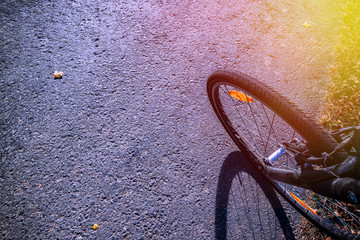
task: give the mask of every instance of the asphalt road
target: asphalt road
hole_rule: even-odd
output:
[[[268,1],[232,0],[224,1],[208,0],[194,1],[160,0],[138,1],[99,1],[83,0],[61,1],[16,1],[6,0],[0,2],[0,125],[1,129],[0,216],[0,239],[210,239],[221,238],[236,239],[298,239],[296,228],[300,217],[290,210],[250,167],[221,127],[209,104],[205,89],[207,76],[215,69],[237,70],[256,77],[278,88],[314,115],[318,112],[322,97],[326,90],[329,43],[324,40],[329,32],[325,25],[318,24],[324,17],[314,18],[315,6]],[[54,79],[52,74],[55,70],[64,72],[63,79]],[[313,25],[310,30],[301,25],[307,20]],[[100,225],[96,231],[91,228],[94,224]]]

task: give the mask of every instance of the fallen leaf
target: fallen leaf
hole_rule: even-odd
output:
[[[100,227],[96,224],[94,224],[93,227],[94,230],[96,230]]]
[[[304,22],[303,26],[307,27],[308,28],[312,27],[309,25],[311,24],[309,24],[306,22]]]
[[[55,76],[53,77],[58,79],[63,78],[61,77],[65,74],[63,72],[59,71],[55,71],[53,75]]]

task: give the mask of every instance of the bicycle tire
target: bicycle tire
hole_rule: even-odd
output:
[[[336,142],[322,127],[309,117],[295,104],[272,88],[254,78],[242,73],[237,73],[225,71],[216,71],[209,76],[207,83],[207,93],[212,106],[217,116],[227,132],[238,147],[243,152],[251,159],[251,163],[258,169],[260,169],[262,159],[267,156],[260,156],[267,153],[267,149],[282,144],[278,139],[277,134],[273,128],[275,119],[281,123],[277,127],[283,128],[285,125],[293,131],[292,140],[295,140],[294,136],[298,137],[307,143],[306,145],[313,155],[319,155],[324,152],[329,152],[336,146]],[[310,191],[276,181],[263,171],[259,170],[259,173],[264,175],[265,178],[284,199],[312,223],[336,239],[360,239],[358,235],[360,232],[360,223],[356,223],[354,228],[348,226],[347,222],[349,217],[354,218],[354,213],[348,212],[347,205],[330,199]],[[285,168],[289,168],[289,159],[291,159],[291,153],[286,152],[289,157],[279,162],[280,166]],[[266,145],[261,135],[263,129],[268,129]],[[229,115],[233,115],[232,111],[224,108],[225,104],[236,109],[236,117]],[[236,97],[230,94],[231,91],[240,93],[247,98],[240,100],[241,96]],[[255,106],[263,109],[262,115],[254,111]],[[340,214],[331,208],[334,206],[339,210],[339,206],[344,208]],[[247,120],[252,118],[255,122],[249,125]],[[273,146],[268,145],[269,138],[273,142]],[[268,115],[272,112],[273,116],[271,122]],[[336,223],[340,220],[345,222],[343,225]],[[343,153],[338,153],[340,157],[344,157]],[[289,134],[280,133],[285,136]],[[248,111],[243,111],[243,109],[248,109]],[[336,216],[341,214],[345,216]],[[285,133],[289,133],[288,129]]]

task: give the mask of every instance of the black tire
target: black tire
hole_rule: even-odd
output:
[[[224,71],[216,71],[208,78],[207,85],[208,96],[214,110],[220,121],[236,145],[251,159],[251,163],[257,168],[262,164],[261,160],[283,143],[284,139],[301,141],[306,143],[307,148],[315,155],[319,155],[324,152],[331,152],[336,145],[336,141],[324,130],[293,103],[270,87],[255,79],[244,74]],[[346,221],[350,217],[354,218],[354,213],[348,213],[348,205],[330,199],[319,195],[310,191],[276,181],[269,177],[266,173],[259,171],[282,196],[298,211],[315,225],[337,239],[357,239],[360,231],[360,223],[350,227],[336,222]],[[280,160],[276,160],[277,167],[296,169],[297,167],[292,154],[287,150]],[[246,95],[247,100],[241,101],[230,96],[230,91],[236,91]],[[331,207],[340,204],[348,216],[332,216],[337,209]],[[293,197],[295,192],[296,197],[300,198],[302,203],[305,203],[306,207]],[[250,97],[254,102],[249,102]],[[343,157],[340,152],[339,158]]]

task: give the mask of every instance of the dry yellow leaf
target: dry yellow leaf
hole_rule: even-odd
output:
[[[53,75],[55,76],[53,77],[58,79],[63,77],[62,76],[65,74],[63,72],[59,71],[55,71]]]
[[[309,24],[306,22],[304,22],[303,26],[307,27],[308,28],[312,27],[309,25],[311,24]]]

